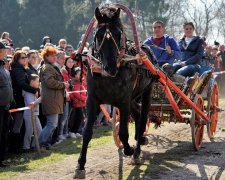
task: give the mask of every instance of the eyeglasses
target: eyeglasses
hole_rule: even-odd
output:
[[[26,57],[28,56],[22,56],[19,58],[24,59],[28,58]]]
[[[159,29],[163,27],[161,26],[155,26],[152,28],[157,29]]]

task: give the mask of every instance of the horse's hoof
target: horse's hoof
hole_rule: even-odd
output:
[[[127,156],[132,156],[134,153],[134,149],[130,147],[131,148],[125,149],[124,150],[124,154]]]
[[[74,177],[72,178],[77,179],[85,179],[85,175],[86,171],[85,170],[81,170],[77,169],[75,171]]]
[[[139,157],[137,158],[133,158],[132,156],[130,163],[127,164],[132,165],[140,165],[141,163],[141,161]]]
[[[149,142],[148,138],[146,137],[142,137],[141,143],[139,144],[143,145],[147,145]]]

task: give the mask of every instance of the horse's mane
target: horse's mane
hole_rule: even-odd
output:
[[[117,26],[118,27],[123,31],[123,27],[120,17],[116,17],[116,13],[118,9],[119,8],[114,7],[116,6],[110,5],[103,5],[99,7],[100,12],[102,15],[104,23],[108,23],[108,24]],[[101,21],[100,25],[102,23]]]

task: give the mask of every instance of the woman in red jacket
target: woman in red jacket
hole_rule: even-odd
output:
[[[72,70],[71,74],[72,76],[73,89],[73,93],[70,94],[70,99],[72,106],[72,111],[71,115],[69,119],[69,124],[70,136],[73,135],[77,138],[82,137],[81,132],[79,132],[79,130],[80,126],[84,119],[84,109],[86,106],[86,101],[87,95],[85,85],[84,87],[83,83],[80,83],[80,79],[81,71],[80,67],[74,67]],[[80,92],[77,92],[78,91]]]

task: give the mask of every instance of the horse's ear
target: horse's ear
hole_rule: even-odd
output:
[[[120,17],[120,9],[119,7],[115,13],[115,17],[118,18]]]
[[[99,9],[98,6],[95,10],[95,19],[96,17],[97,21],[101,21],[102,19],[102,14],[101,14]]]

